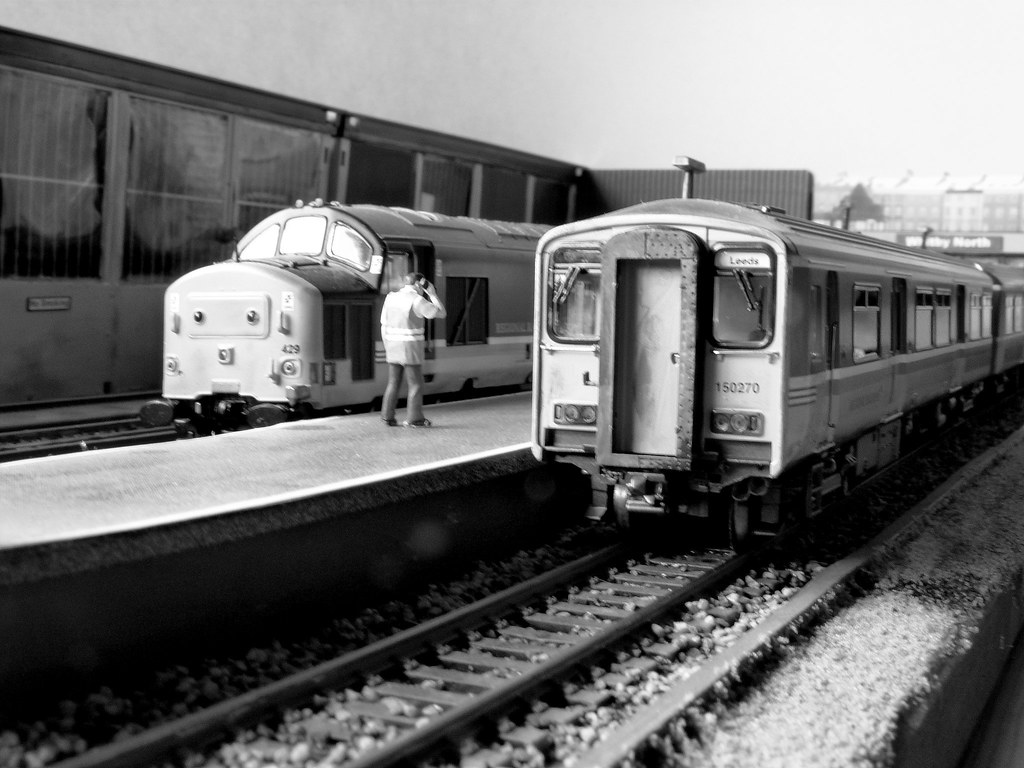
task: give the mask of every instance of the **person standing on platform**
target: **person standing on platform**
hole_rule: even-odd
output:
[[[395,413],[403,372],[407,386],[407,418],[402,426],[415,427],[429,427],[432,423],[423,416],[422,406],[423,364],[425,349],[425,320],[446,317],[446,309],[438,297],[435,288],[421,273],[411,272],[405,276],[403,286],[385,297],[381,314],[381,331],[388,367],[388,381],[382,404],[382,420],[389,426],[397,426]]]

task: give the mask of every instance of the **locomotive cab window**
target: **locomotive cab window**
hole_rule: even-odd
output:
[[[327,220],[324,216],[312,215],[295,217],[287,220],[284,225],[280,243],[280,254],[285,255],[308,255],[313,256],[320,255],[323,251],[327,224]]]
[[[552,256],[548,285],[549,331],[553,337],[561,341],[574,342],[597,342],[600,331],[600,255],[597,250],[566,248],[558,251]]]
[[[273,258],[277,252],[277,245],[280,228],[279,224],[274,224],[261,231],[239,254],[239,260],[257,260]]]
[[[715,342],[723,346],[759,348],[767,345],[771,341],[774,298],[774,277],[772,256],[767,251],[753,250],[728,250],[722,249],[715,254],[714,299],[712,333]]]
[[[334,223],[328,243],[328,256],[363,271],[368,271],[373,249],[367,241],[350,227],[341,223]]]
[[[878,358],[880,347],[880,286],[871,286],[855,285],[853,306],[854,318],[853,329],[854,333],[853,346],[853,354],[854,362],[858,362]]]

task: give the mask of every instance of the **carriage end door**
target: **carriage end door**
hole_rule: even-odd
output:
[[[602,252],[602,321],[600,351],[600,383],[597,458],[600,465],[655,470],[688,470],[692,462],[696,381],[697,318],[696,295],[699,240],[685,231],[648,227],[622,233],[610,239]]]

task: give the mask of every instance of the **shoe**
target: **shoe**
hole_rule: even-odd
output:
[[[394,418],[386,418],[382,417],[382,421],[384,422],[386,426],[391,427],[397,426],[397,420]]]
[[[402,426],[405,427],[421,428],[422,427],[430,427],[431,423],[428,419],[424,418],[419,420],[411,421],[407,421],[403,422]]]

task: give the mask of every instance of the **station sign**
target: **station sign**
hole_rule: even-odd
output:
[[[771,270],[771,257],[766,253],[759,251],[722,250],[715,254],[715,267],[728,269],[759,270]]]
[[[1002,253],[1004,249],[1003,236],[965,233],[956,235],[928,234],[926,243],[922,247],[922,235],[898,235],[898,242],[908,247],[917,248],[925,247],[931,249],[941,251],[966,251],[982,253]]]

